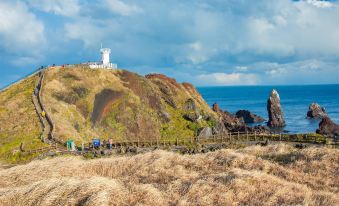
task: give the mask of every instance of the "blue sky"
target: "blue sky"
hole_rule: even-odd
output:
[[[156,72],[168,75],[178,80],[191,82],[198,86],[242,85],[313,84],[328,84],[339,83],[339,3],[335,1],[301,0],[299,1],[285,0],[184,0],[75,0],[0,0],[0,88],[24,76],[42,65],[54,64],[78,63],[88,61],[95,61],[100,59],[99,49],[101,44],[112,49],[111,60],[120,67],[143,74]]]

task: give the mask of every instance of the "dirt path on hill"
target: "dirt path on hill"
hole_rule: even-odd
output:
[[[50,143],[54,143],[52,139],[53,139],[52,136],[53,125],[48,121],[46,111],[44,111],[44,107],[41,100],[41,91],[43,76],[43,71],[42,71],[38,74],[39,76],[39,78],[37,82],[36,83],[35,88],[32,95],[32,100],[37,113],[40,121],[42,125],[43,129],[42,136],[41,134],[41,139],[43,142]],[[44,116],[43,114],[43,110],[45,114]]]

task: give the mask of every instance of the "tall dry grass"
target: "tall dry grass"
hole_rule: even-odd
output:
[[[180,155],[172,152],[158,151],[131,156],[121,156],[91,160],[84,160],[79,157],[64,157],[32,162],[28,164],[0,170],[0,205],[142,205],[339,205],[338,191],[339,187],[338,173],[339,153],[337,149],[319,148],[310,148],[302,150],[296,150],[290,146],[281,144],[264,147],[254,146],[243,149],[235,150],[227,149],[205,154],[191,155]]]

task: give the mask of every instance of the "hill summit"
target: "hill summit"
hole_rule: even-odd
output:
[[[32,100],[32,94],[42,72],[43,78],[39,85],[40,91],[40,99],[46,112],[53,123],[53,137],[60,142],[64,142],[71,138],[78,144],[85,143],[94,138],[106,139],[111,138],[115,140],[158,139],[189,138],[197,134],[198,130],[205,127],[212,127],[218,123],[218,115],[206,103],[193,85],[186,83],[179,83],[174,79],[161,74],[151,74],[143,76],[125,70],[91,69],[86,66],[79,66],[69,67],[51,67],[41,71],[40,75],[36,74],[0,92],[0,141],[2,146],[7,146],[0,153],[8,153],[23,142],[26,147],[35,147],[43,130]]]

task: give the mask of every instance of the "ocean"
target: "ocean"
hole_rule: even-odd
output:
[[[311,120],[306,118],[306,114],[309,106],[312,102],[316,102],[326,110],[330,117],[334,122],[339,123],[339,85],[304,85],[300,86],[235,86],[213,87],[199,87],[197,88],[207,103],[211,106],[214,102],[218,103],[221,109],[234,113],[241,109],[246,109],[268,120],[268,116],[266,106],[269,95],[272,89],[276,89],[280,95],[281,103],[285,118],[286,126],[284,129],[290,133],[305,133],[314,132],[318,128],[319,120]]]

